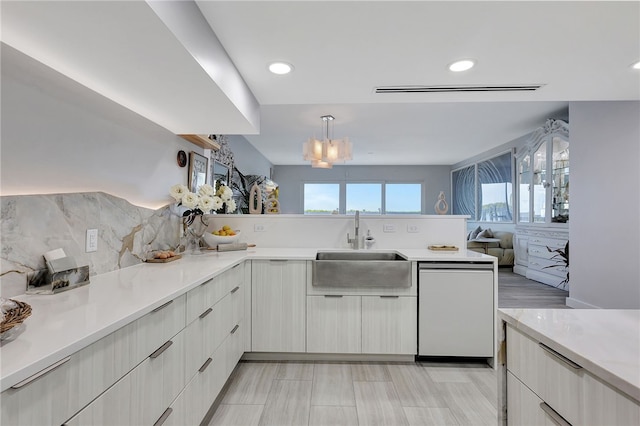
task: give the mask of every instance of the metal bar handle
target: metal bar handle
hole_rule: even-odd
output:
[[[211,307],[209,308],[201,314],[199,316],[200,319],[202,319],[206,317],[207,315],[213,311],[213,310]]]
[[[383,298],[395,299],[401,297],[397,295],[382,295],[378,297]]]
[[[49,366],[44,369],[21,381],[10,387],[13,389],[18,389],[33,381],[54,370],[67,362],[71,359],[71,355],[67,357],[62,359]]]
[[[230,334],[234,334],[237,330],[239,327],[239,326],[237,323],[231,331]]]
[[[545,413],[553,423],[559,426],[570,426],[572,425],[568,422],[559,414],[545,402],[541,402],[540,407]]]
[[[200,373],[204,372],[212,361],[212,358],[208,358],[202,366],[200,367],[199,372]]]
[[[582,367],[578,364],[569,359],[546,345],[540,342],[539,341],[539,346],[548,353],[575,370],[581,369]]]
[[[167,419],[172,413],[173,409],[170,407],[163,412],[163,413],[159,419],[155,422],[153,426],[161,426]]]
[[[166,307],[172,303],[173,303],[173,300],[170,300],[164,304],[152,310],[151,312],[155,312],[154,313],[159,311]]]
[[[325,298],[341,298],[344,296],[342,295],[324,295]]]
[[[170,347],[173,343],[171,340],[169,340],[159,348],[150,355],[150,358],[156,358],[161,355],[164,351]]]
[[[241,287],[237,286],[231,290],[230,293],[232,294],[239,290],[239,288]]]

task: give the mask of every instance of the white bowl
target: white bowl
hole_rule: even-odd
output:
[[[237,235],[231,236],[221,236],[215,235],[209,232],[204,232],[206,233],[202,235],[205,241],[209,247],[215,247],[220,244],[235,243],[239,239],[240,233],[239,231],[235,231]]]

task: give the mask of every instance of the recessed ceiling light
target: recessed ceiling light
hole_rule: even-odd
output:
[[[290,73],[293,69],[292,65],[285,62],[271,62],[268,67],[271,72],[275,74],[282,75]]]
[[[640,70],[640,61],[638,61],[633,64],[632,65],[631,67],[636,70]]]
[[[449,70],[453,71],[454,72],[458,72],[465,71],[471,68],[475,65],[475,61],[470,59],[463,59],[465,60],[460,60],[453,63],[449,65]]]

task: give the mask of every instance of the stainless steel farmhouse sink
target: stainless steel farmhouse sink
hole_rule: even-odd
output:
[[[313,262],[312,273],[312,285],[320,287],[373,287],[378,288],[383,287],[392,288],[411,287],[411,262],[405,257],[395,252],[373,251],[320,251]]]

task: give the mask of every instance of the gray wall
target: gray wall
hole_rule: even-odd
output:
[[[265,157],[252,145],[247,141],[245,137],[236,135],[227,135],[227,139],[229,147],[234,155],[235,166],[243,175],[259,175],[269,177],[271,177],[273,164]]]
[[[605,308],[640,308],[640,102],[570,102],[571,186],[570,256],[571,280],[570,301]]]
[[[315,169],[310,166],[275,166],[273,180],[278,183],[280,190],[279,202],[282,213],[303,213],[303,184],[309,182],[332,182],[336,183],[349,182],[400,182],[423,183],[423,213],[428,214],[435,214],[434,208],[439,192],[444,190],[447,201],[450,199],[450,166],[444,166],[362,166],[335,166],[331,169]]]

